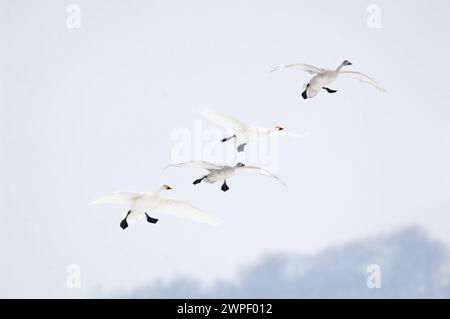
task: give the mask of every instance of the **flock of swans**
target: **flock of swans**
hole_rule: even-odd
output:
[[[173,188],[165,184],[154,192],[114,192],[95,199],[93,204],[114,203],[127,203],[130,207],[125,217],[120,223],[121,229],[126,229],[128,225],[144,218],[151,224],[156,224],[158,219],[148,214],[168,214],[181,218],[212,225],[220,224],[220,219],[207,213],[193,205],[187,202],[164,198],[160,194]],[[244,152],[246,145],[255,138],[276,134],[280,136],[303,137],[309,133],[290,131],[279,125],[272,128],[263,128],[249,125],[225,114],[204,109],[199,112],[203,117],[223,127],[233,130],[233,135],[223,138],[220,142],[224,143],[232,140],[238,152]],[[345,66],[353,65],[346,59],[334,70],[323,69],[307,64],[292,64],[273,68],[271,72],[287,69],[295,69],[307,72],[314,75],[308,83],[301,95],[303,99],[315,98],[322,89],[332,94],[338,92],[328,86],[339,77],[343,76],[352,78],[370,84],[381,91],[385,91],[377,82],[360,72],[342,70]],[[202,161],[192,161],[172,164],[165,167],[196,167],[206,171],[204,175],[193,181],[194,186],[203,182],[211,183],[222,182],[221,189],[224,193],[230,189],[226,182],[237,172],[242,171],[252,172],[275,179],[285,186],[286,184],[277,176],[265,169],[255,166],[248,166],[240,162],[233,166],[219,165]]]

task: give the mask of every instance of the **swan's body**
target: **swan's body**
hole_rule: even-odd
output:
[[[166,167],[180,167],[189,166],[198,167],[207,170],[209,174],[207,174],[193,182],[194,185],[201,183],[203,181],[209,183],[223,182],[221,189],[225,192],[229,190],[229,188],[226,182],[231,177],[239,170],[244,171],[248,171],[252,172],[277,179],[281,184],[286,185],[280,178],[268,171],[262,168],[254,166],[247,166],[241,163],[238,163],[234,166],[217,165],[206,162],[200,161],[190,161],[192,162],[187,162],[169,165]]]
[[[169,214],[182,218],[190,219],[198,222],[210,224],[218,224],[218,219],[206,213],[192,205],[186,202],[178,201],[161,197],[160,194],[163,191],[172,189],[168,186],[164,184],[157,192],[117,192],[111,193],[96,199],[93,203],[95,204],[110,203],[127,203],[132,205],[125,218],[120,224],[123,229],[127,228],[129,224],[136,222],[146,216],[149,223],[155,224],[158,220],[158,219],[150,217],[148,214],[158,213]]]
[[[346,76],[369,84],[382,91],[385,91],[376,81],[360,72],[342,70],[346,66],[353,64],[346,60],[335,70],[330,70],[318,68],[314,66],[306,64],[294,64],[276,67],[271,70],[271,72],[283,69],[296,69],[304,71],[314,75],[307,85],[306,90],[302,93],[302,97],[305,99],[314,97],[323,89],[330,93],[335,93],[338,91],[328,88],[328,85],[334,82],[339,76]]]
[[[247,124],[230,116],[205,109],[200,111],[202,116],[222,126],[233,130],[233,135],[232,135],[221,140],[222,142],[226,142],[232,139],[239,152],[243,151],[248,142],[254,139],[268,136],[272,134],[276,134],[283,136],[302,137],[308,135],[307,133],[287,132],[285,130],[282,126],[276,126],[272,128],[265,128],[253,126]]]

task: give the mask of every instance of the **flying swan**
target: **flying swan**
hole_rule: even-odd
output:
[[[336,70],[331,70],[323,69],[307,64],[293,64],[275,67],[270,71],[273,72],[284,69],[295,69],[307,72],[314,75],[307,85],[301,96],[305,99],[314,97],[323,89],[330,93],[336,93],[337,91],[329,88],[328,85],[335,81],[340,76],[346,76],[369,84],[381,91],[386,91],[376,81],[360,72],[341,70],[346,66],[353,65],[348,60],[344,60]]]
[[[196,207],[186,202],[163,198],[159,195],[164,191],[170,190],[173,188],[165,184],[155,192],[116,192],[108,194],[98,198],[93,202],[94,204],[113,203],[126,203],[131,204],[131,207],[127,213],[125,218],[120,222],[120,227],[125,230],[129,224],[133,223],[141,219],[145,216],[147,218],[147,222],[154,224],[158,223],[158,219],[149,216],[148,214],[158,213],[169,214],[180,218],[189,219],[197,222],[215,225],[219,224],[219,220],[214,216],[208,214]]]
[[[262,137],[274,134],[281,136],[302,137],[309,135],[309,133],[296,132],[292,131],[286,131],[283,126],[278,125],[272,128],[263,128],[249,125],[243,122],[225,114],[211,111],[207,109],[201,109],[199,112],[203,117],[223,127],[228,128],[233,130],[233,135],[222,139],[221,142],[226,142],[232,139],[237,148],[238,152],[242,152],[249,141],[253,138]]]
[[[217,165],[202,161],[192,161],[169,165],[165,168],[172,167],[182,167],[187,166],[198,167],[207,170],[208,174],[194,181],[193,184],[196,185],[204,181],[208,183],[222,182],[221,190],[225,192],[229,190],[229,188],[226,181],[234,175],[237,170],[244,171],[252,172],[277,179],[281,184],[286,185],[280,178],[268,171],[262,168],[254,166],[247,166],[242,163],[238,163],[234,166],[224,166]]]

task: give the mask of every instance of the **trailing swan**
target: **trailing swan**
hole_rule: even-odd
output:
[[[353,65],[348,60],[344,60],[336,70],[331,70],[323,69],[307,64],[293,64],[282,66],[277,66],[270,71],[273,72],[284,69],[296,69],[307,72],[314,75],[307,85],[301,96],[305,99],[315,97],[322,89],[327,91],[329,93],[336,93],[337,91],[329,88],[328,85],[335,81],[340,76],[346,76],[369,84],[381,91],[386,91],[376,81],[360,72],[342,70],[346,66]]]
[[[171,167],[180,167],[189,166],[198,167],[207,170],[208,174],[194,181],[193,184],[196,185],[204,181],[208,183],[222,182],[221,190],[225,192],[229,190],[229,188],[226,181],[234,175],[237,170],[244,171],[252,172],[277,179],[281,184],[286,185],[280,178],[268,171],[262,168],[254,166],[247,166],[242,163],[238,163],[234,166],[217,165],[210,163],[202,161],[192,161],[181,163],[168,165],[166,168]]]
[[[263,128],[249,125],[243,122],[225,114],[211,111],[207,109],[203,109],[199,111],[202,116],[211,121],[226,128],[229,128],[233,130],[233,134],[230,136],[222,139],[221,142],[226,142],[232,139],[237,148],[238,152],[242,152],[249,141],[253,138],[264,137],[273,134],[281,136],[301,137],[309,135],[309,133],[305,133],[290,131],[286,131],[283,126],[278,125],[272,128]]]
[[[127,213],[125,218],[121,221],[120,226],[122,229],[126,229],[128,225],[141,219],[145,216],[148,222],[154,224],[158,223],[158,219],[149,216],[148,214],[159,213],[163,213],[173,215],[180,218],[190,219],[197,222],[215,225],[219,224],[219,220],[215,217],[204,212],[198,208],[186,202],[163,198],[160,195],[161,192],[172,189],[169,185],[164,185],[155,192],[114,192],[98,198],[93,202],[94,204],[113,203],[127,203],[131,204],[131,207]]]

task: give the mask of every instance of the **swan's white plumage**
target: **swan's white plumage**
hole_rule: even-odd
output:
[[[233,129],[234,133],[234,137],[230,138],[234,143],[237,146],[247,143],[255,139],[268,136],[271,134],[282,136],[302,137],[308,135],[307,133],[297,133],[293,131],[290,132],[285,130],[286,129],[278,127],[272,128],[265,128],[253,126],[248,125],[239,120],[225,114],[212,111],[207,109],[200,110],[200,112],[204,117],[224,127]]]
[[[203,109],[199,111],[201,115],[215,123],[224,127],[228,128],[232,128],[236,130],[244,130],[246,129],[250,126],[230,116],[226,115],[222,113],[214,112],[207,109]]]
[[[352,71],[340,71],[339,74],[350,78],[358,80],[365,83],[369,84],[373,86],[379,90],[385,92],[386,90],[382,87],[374,80],[371,78],[360,72]]]
[[[205,212],[191,204],[183,201],[174,200],[161,197],[158,192],[115,192],[100,197],[93,201],[94,204],[104,204],[109,203],[113,204],[120,203],[127,203],[131,204],[130,213],[126,218],[127,222],[131,224],[141,219],[145,216],[145,213],[153,214],[153,212],[172,215],[180,218],[187,219],[202,223],[213,225],[219,225],[219,219]]]
[[[190,161],[188,162],[184,162],[180,163],[172,164],[167,165],[165,168],[174,167],[182,167],[187,166],[196,167],[208,170],[218,170],[223,168],[223,166],[216,165],[208,162],[202,161]]]
[[[341,75],[358,80],[365,83],[369,84],[381,91],[386,91],[377,82],[368,76],[360,72],[350,71],[345,71],[341,69],[344,67],[352,64],[346,60],[335,70],[322,69],[311,65],[299,63],[297,64],[292,64],[274,68],[270,71],[272,72],[283,69],[296,69],[307,72],[314,75],[314,76],[309,82],[305,92],[307,96],[303,98],[310,98],[314,97],[323,89],[331,83],[335,81]]]
[[[307,64],[298,63],[296,64],[292,64],[280,66],[275,66],[277,67],[272,68],[270,72],[273,72],[285,69],[295,69],[307,72],[311,74],[318,74],[323,72],[327,70],[323,69]]]
[[[207,176],[212,178],[208,178],[209,182],[216,182],[224,180],[233,176],[235,172],[240,170],[244,171],[258,173],[256,174],[262,175],[276,179],[285,186],[287,185],[279,177],[265,169],[259,167],[253,166],[230,166],[224,165],[220,166],[206,162],[196,161],[192,161],[176,164],[166,166],[169,167],[175,167],[192,166],[202,168],[207,170],[210,172]],[[216,167],[218,168],[211,169],[211,167]]]
[[[282,185],[286,186],[286,183],[277,176],[269,171],[265,169],[259,167],[253,166],[244,166],[239,168],[240,169],[243,171],[252,172],[265,176],[273,178],[279,181]]]
[[[172,215],[179,218],[188,219],[198,222],[207,224],[212,225],[219,225],[221,220],[214,216],[208,214],[188,203],[180,201],[169,199],[161,198],[159,203],[154,210],[156,213],[160,213]]]
[[[110,204],[119,203],[127,203],[131,202],[135,199],[143,195],[143,193],[135,192],[125,192],[117,191],[100,197],[94,200],[92,204],[112,203]]]

